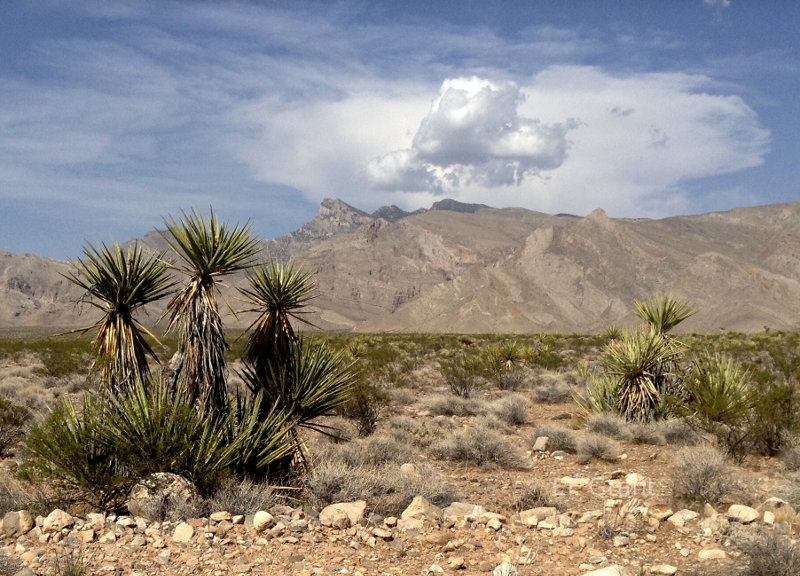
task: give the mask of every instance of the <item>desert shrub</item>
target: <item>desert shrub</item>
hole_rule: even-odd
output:
[[[749,556],[750,562],[744,575],[748,576],[800,576],[800,545],[794,543],[784,535],[771,531],[761,529],[748,537],[739,537],[735,543]]]
[[[19,572],[22,568],[22,564],[20,561],[5,554],[0,554],[0,576],[13,576]]]
[[[64,401],[45,419],[33,427],[25,443],[27,458],[22,470],[28,478],[51,480],[78,499],[98,507],[119,510],[136,480],[157,472],[171,472],[187,477],[202,494],[210,494],[230,475],[262,477],[267,474],[272,463],[290,453],[293,443],[285,415],[274,412],[266,419],[261,419],[260,395],[254,402],[231,405],[224,415],[196,410],[196,406],[180,395],[169,393],[165,387],[137,382],[124,396],[86,395],[80,416],[69,402]]]
[[[350,466],[343,461],[324,459],[318,463],[310,473],[304,477],[303,482],[305,497],[317,508],[333,503],[365,498],[369,508],[379,513],[399,515],[410,503],[416,495],[421,495],[436,505],[443,506],[449,505],[457,496],[454,490],[441,475],[428,466],[416,464],[417,472],[409,474],[402,472],[396,464],[388,464],[380,466]]]
[[[785,446],[780,455],[788,471],[796,471],[800,469],[800,447],[796,438]]]
[[[716,504],[724,495],[729,494],[737,487],[735,481],[731,476],[727,466],[725,453],[710,444],[703,444],[698,446],[682,448],[676,454],[674,460],[674,471],[672,485],[672,493],[677,500],[699,505],[706,503]]]
[[[667,443],[666,439],[662,433],[662,427],[655,421],[650,423],[634,423],[629,426],[628,431],[629,435],[628,440],[636,444],[659,445],[663,445]]]
[[[527,510],[538,507],[554,507],[562,511],[566,508],[566,503],[562,500],[560,500],[555,497],[552,483],[549,483],[538,480],[534,480],[524,485],[520,494],[515,498],[513,507],[516,512]]]
[[[702,439],[701,434],[684,420],[680,418],[672,418],[658,422],[657,429],[669,445],[690,446],[698,444]]]
[[[608,412],[598,412],[590,415],[586,421],[586,427],[589,431],[609,437],[623,440],[627,440],[630,435],[629,429],[630,427],[627,421],[616,413]]]
[[[537,437],[545,436],[548,437],[547,449],[551,451],[560,450],[571,453],[575,453],[577,449],[577,440],[575,432],[569,429],[563,427],[552,425],[545,425],[536,428],[527,438],[531,446],[534,444]]]
[[[53,563],[54,573],[58,576],[85,576],[85,570],[84,561],[81,555],[81,551],[76,549],[72,553],[63,555],[57,552]]]
[[[485,370],[480,359],[469,357],[459,357],[441,363],[441,367],[442,373],[448,388],[451,393],[463,399],[469,399],[475,392],[479,385],[482,376]]]
[[[342,444],[332,451],[331,458],[339,460],[354,468],[361,466],[375,466],[390,463],[401,464],[413,461],[416,457],[415,451],[409,445],[405,438],[394,436],[390,434],[382,434],[364,438]]]
[[[538,385],[532,391],[532,398],[536,403],[551,404],[563,403],[570,400],[572,396],[572,388],[566,383],[562,381],[554,379],[548,382]]]
[[[591,434],[582,439],[578,442],[577,451],[579,462],[586,463],[595,458],[601,460],[613,462],[619,459],[619,447],[615,441],[607,437],[596,434]]]
[[[483,428],[471,428],[464,431],[459,430],[453,432],[446,437],[433,442],[429,448],[434,457],[459,462],[464,462],[479,466],[498,466],[505,469],[524,469],[528,467],[527,457],[520,447],[506,436],[495,431]]]
[[[405,388],[391,388],[385,392],[391,401],[391,402],[399,405],[406,406],[414,404],[417,399],[416,395],[412,390]]]
[[[440,416],[432,419],[428,419],[421,421],[405,416],[396,416],[389,419],[390,425],[390,429],[400,430],[408,436],[410,436],[410,440],[413,445],[421,447],[426,447],[432,443],[435,439],[440,437],[454,427],[453,423],[447,418]]]
[[[441,394],[437,394],[431,396],[425,397],[422,402],[423,406],[434,415],[457,416],[473,416],[483,412],[483,406],[474,399],[468,399],[452,394],[445,395]]]
[[[517,426],[525,423],[527,419],[527,414],[528,402],[524,397],[518,394],[511,394],[492,402],[489,406],[489,412],[504,423],[513,426]]]
[[[789,443],[789,439],[800,430],[800,399],[796,385],[786,381],[769,379],[757,388],[756,398],[748,424],[748,430],[749,440],[754,450],[760,453],[772,456],[777,455]]]
[[[338,411],[342,416],[352,419],[357,425],[359,436],[368,436],[374,432],[382,409],[389,401],[389,396],[378,387],[362,378],[355,381],[345,402],[339,407]]]
[[[233,515],[247,515],[263,510],[268,510],[278,502],[271,487],[265,483],[255,483],[247,479],[243,480],[229,479],[220,486],[206,503],[210,512],[223,511],[229,512]]]
[[[23,429],[30,416],[28,410],[21,406],[16,405],[6,398],[0,397],[0,457],[7,455],[8,449],[16,443],[23,435]]]

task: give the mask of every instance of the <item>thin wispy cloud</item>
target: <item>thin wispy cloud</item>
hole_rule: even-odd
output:
[[[763,114],[784,110],[777,78],[796,86],[798,61],[789,45],[762,42],[745,59],[718,42],[701,42],[681,28],[658,26],[647,11],[628,17],[621,11],[604,23],[601,11],[558,18],[550,8],[535,10],[514,4],[514,11],[471,4],[452,22],[443,11],[427,17],[392,4],[298,3],[281,8],[257,3],[206,4],[119,2],[81,5],[75,13],[58,3],[16,8],[15,21],[30,19],[34,36],[24,36],[10,48],[19,52],[0,65],[0,197],[27,213],[55,204],[90,228],[101,222],[119,237],[147,232],[166,214],[191,206],[222,205],[222,213],[253,218],[267,235],[285,233],[311,217],[319,200],[333,195],[366,210],[393,203],[409,209],[425,206],[445,195],[466,201],[582,214],[601,206],[613,215],[656,216],[773,197],[742,182],[720,181],[713,190],[714,203],[698,181],[750,173],[786,142],[791,128]],[[684,7],[686,22],[702,28],[703,5]],[[0,248],[20,249],[16,233],[5,238]],[[740,5],[715,2],[734,18]],[[12,214],[5,230],[23,229]],[[76,255],[83,238],[76,238],[68,254]],[[770,79],[763,76],[764,64],[772,64]],[[698,45],[710,53],[697,58]]]

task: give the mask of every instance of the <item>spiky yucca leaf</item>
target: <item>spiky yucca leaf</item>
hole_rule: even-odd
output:
[[[135,311],[145,305],[163,298],[176,283],[167,276],[167,266],[162,260],[160,254],[145,256],[137,243],[125,252],[114,242],[111,247],[102,244],[99,248],[89,243],[84,249],[84,259],[73,263],[74,270],[65,277],[85,290],[90,304],[103,311],[103,317],[92,325],[76,331],[83,332],[98,330],[93,342],[97,359],[95,363],[101,362],[103,380],[115,393],[131,382],[149,377],[148,356],[156,359],[156,354],[145,338],[146,335],[156,339],[148,330],[133,317]]]
[[[266,363],[258,365],[246,364],[241,376],[253,394],[263,393],[267,404],[275,403],[280,411],[287,413],[292,424],[325,432],[326,427],[314,421],[323,416],[333,415],[336,409],[346,403],[357,375],[342,353],[334,351],[324,345],[311,347],[301,338],[290,344],[287,355],[283,358],[270,358]]]
[[[586,388],[585,393],[573,392],[572,397],[585,416],[596,413],[611,412],[617,413],[618,405],[618,393],[620,382],[619,377],[610,376],[607,374],[598,375],[592,373],[586,383]]]
[[[239,290],[253,307],[246,311],[259,313],[257,318],[249,328],[250,333],[248,337],[245,354],[249,362],[257,362],[261,356],[279,356],[287,353],[290,343],[297,338],[290,319],[308,323],[302,316],[303,310],[314,296],[315,286],[310,274],[294,268],[293,264],[283,265],[276,262],[254,268],[248,275],[249,288]]]
[[[655,294],[646,301],[642,302],[635,300],[635,307],[638,315],[654,330],[662,334],[667,333],[680,323],[695,313],[688,303],[668,294]]]
[[[655,330],[646,332],[636,331],[622,333],[620,338],[606,346],[603,363],[609,375],[618,379],[617,396],[618,412],[630,421],[649,422],[655,417],[661,405],[663,393],[660,381],[666,376],[663,371],[664,367],[672,365],[681,354],[682,345],[676,341],[666,338]]]
[[[742,422],[755,401],[755,390],[750,386],[748,372],[731,358],[716,354],[696,357],[693,361],[693,368],[684,381],[690,393],[690,400],[686,407],[693,417],[708,422],[716,422],[726,424],[736,424]]]
[[[189,282],[173,298],[166,307],[164,314],[169,316],[168,331],[177,330],[183,362],[179,377],[181,388],[200,408],[211,407],[218,411],[225,410],[227,399],[224,352],[227,346],[216,297],[218,277],[250,267],[259,249],[257,239],[251,235],[250,225],[229,227],[218,219],[212,209],[208,218],[194,209],[190,215],[184,212],[182,220],[164,219],[167,230],[164,237],[170,247],[182,262],[176,269],[189,276]]]

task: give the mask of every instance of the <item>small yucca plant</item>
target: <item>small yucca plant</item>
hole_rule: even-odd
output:
[[[663,337],[655,331],[622,332],[620,339],[608,345],[603,360],[608,375],[616,379],[618,383],[616,388],[618,412],[630,421],[649,422],[658,416],[663,406],[664,387],[662,382],[668,375],[663,372],[664,366],[673,365],[682,353],[682,345],[675,341]]]
[[[291,323],[292,319],[308,323],[303,317],[303,310],[314,296],[315,286],[310,274],[294,268],[292,264],[284,265],[272,261],[272,263],[254,268],[248,275],[249,287],[240,291],[252,307],[247,312],[258,312],[258,317],[250,327],[245,352],[246,357],[252,364],[268,357],[276,358],[288,354],[291,343],[297,338]]]
[[[209,407],[217,411],[223,410],[227,402],[227,390],[224,352],[227,346],[217,300],[218,285],[221,277],[252,266],[252,260],[259,250],[258,240],[252,236],[249,225],[229,227],[218,219],[212,209],[207,218],[194,209],[190,215],[184,212],[181,220],[170,219],[165,221],[167,232],[162,235],[181,262],[173,267],[188,276],[190,280],[170,301],[164,313],[170,317],[168,329],[177,331],[179,339],[179,351],[184,360],[178,380],[184,393],[201,408]]]
[[[644,302],[634,300],[637,313],[649,326],[653,330],[660,334],[665,334],[695,313],[688,303],[673,296],[668,294],[655,294]]]
[[[167,275],[167,266],[162,260],[160,254],[145,256],[138,245],[134,245],[125,252],[114,242],[111,247],[103,244],[99,247],[89,244],[84,250],[84,259],[73,263],[74,270],[65,277],[85,290],[90,304],[103,312],[102,318],[90,326],[74,331],[83,332],[98,330],[93,342],[97,359],[94,363],[102,365],[102,379],[115,394],[137,380],[146,379],[149,375],[148,357],[157,358],[145,335],[157,340],[151,332],[134,318],[134,313],[143,306],[163,298],[175,284]]]

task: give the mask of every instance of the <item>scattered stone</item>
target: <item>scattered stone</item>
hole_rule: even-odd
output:
[[[699,517],[698,513],[692,510],[687,509],[683,509],[675,513],[667,518],[667,521],[675,526],[680,528],[684,527],[686,523]]]
[[[460,556],[452,556],[448,561],[448,565],[451,569],[456,570],[464,569],[466,566],[466,562],[464,557]]]
[[[257,532],[262,532],[267,529],[271,528],[275,523],[274,518],[269,512],[263,511],[257,511],[253,517],[253,529]]]
[[[575,478],[566,476],[568,477],[563,477],[558,481],[560,486],[562,486],[570,490],[575,489],[580,489],[584,488],[590,484],[591,480],[588,478]]]
[[[172,536],[173,541],[179,543],[185,543],[190,542],[195,532],[193,527],[189,524],[185,522],[181,522],[175,529]]]
[[[703,560],[724,559],[728,556],[724,550],[717,548],[713,548],[709,549],[700,550],[698,554],[698,559]]]
[[[44,520],[42,526],[42,531],[47,534],[48,533],[59,532],[65,528],[71,528],[75,523],[74,518],[69,514],[62,510],[57,508],[50,513]]]
[[[405,520],[412,519],[425,519],[438,522],[442,519],[443,515],[442,509],[434,505],[422,496],[418,494],[412,501],[406,509],[401,513],[401,519]]]
[[[400,471],[406,476],[412,479],[421,479],[421,475],[416,465],[412,463],[405,463],[400,466]]]
[[[536,439],[532,448],[532,452],[542,452],[546,451],[549,440],[549,436],[540,436],[536,438]]]
[[[582,576],[628,576],[629,572],[623,567],[619,565],[614,565],[598,569],[586,573]]]
[[[346,530],[350,525],[350,520],[346,512],[334,504],[326,507],[320,512],[319,519],[321,525]]]
[[[753,508],[742,505],[735,504],[730,506],[727,512],[727,516],[729,520],[739,522],[743,524],[748,524],[753,522],[761,517],[760,513]]]
[[[29,512],[25,510],[8,512],[2,519],[2,531],[6,536],[13,537],[17,537],[26,534],[32,530],[35,524],[33,519]]]
[[[493,571],[493,576],[518,576],[518,571],[515,565],[510,563],[504,562],[495,567]]]
[[[159,472],[150,475],[134,486],[126,503],[128,510],[132,515],[146,517],[154,510],[158,509],[166,502],[175,507],[186,507],[192,501],[197,498],[197,493],[192,483],[188,480],[178,475],[164,472]]]
[[[525,525],[531,527],[536,527],[539,523],[547,518],[558,515],[559,511],[554,507],[539,507],[527,510],[526,510],[519,513],[520,521]]]
[[[676,574],[678,568],[674,566],[666,564],[662,564],[650,567],[650,573],[655,574],[670,576]]]
[[[672,508],[666,505],[655,505],[649,507],[647,514],[649,517],[654,518],[659,521],[663,521],[667,519],[675,513]]]

